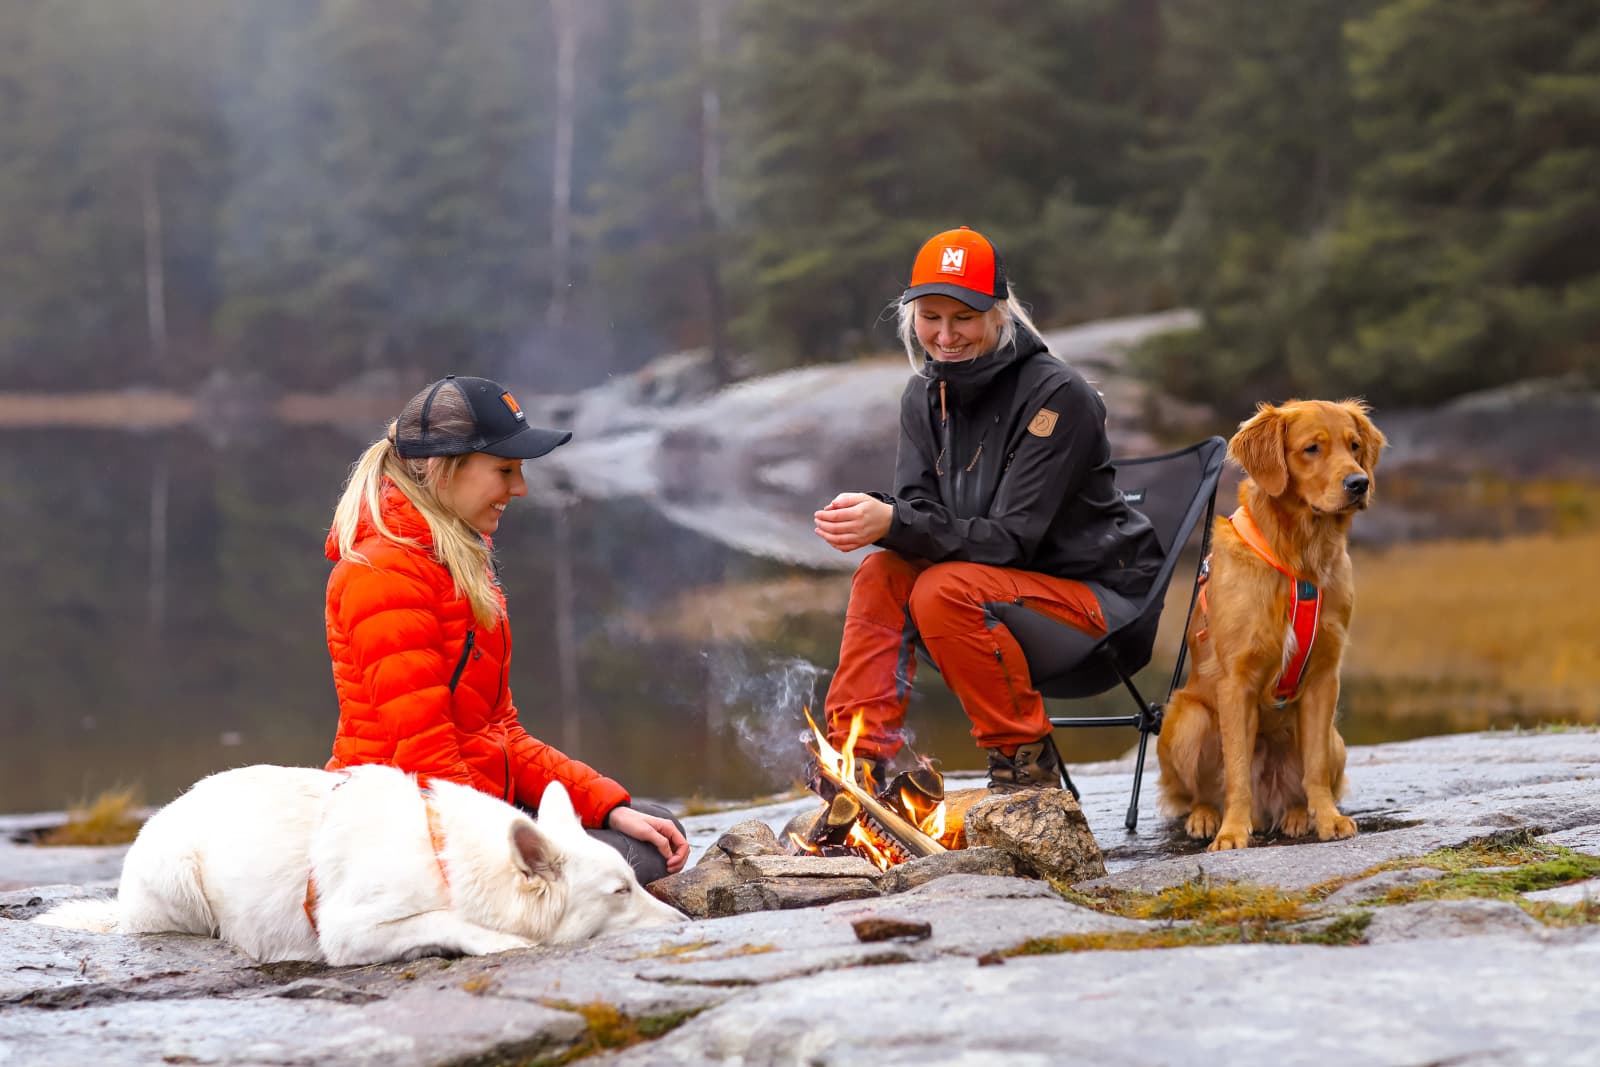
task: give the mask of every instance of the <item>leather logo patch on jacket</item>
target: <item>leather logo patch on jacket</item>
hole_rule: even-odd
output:
[[[1041,408],[1031,420],[1027,428],[1029,433],[1037,437],[1044,438],[1051,436],[1059,418],[1058,413],[1047,408]]]

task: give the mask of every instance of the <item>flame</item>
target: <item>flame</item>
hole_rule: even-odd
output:
[[[792,844],[801,852],[807,853],[815,855],[821,853],[821,849],[804,840],[797,832],[790,831],[788,836]]]
[[[868,773],[863,781],[857,777],[854,749],[863,729],[863,715],[858,711],[853,717],[842,749],[837,749],[830,743],[811,715],[807,707],[802,710],[813,735],[817,761],[839,778],[869,792],[875,792],[877,785]],[[906,857],[892,841],[883,839],[865,820],[858,820],[851,828],[845,842],[884,871]],[[931,807],[925,807],[920,798],[902,788],[896,807],[920,830],[936,841],[945,835],[946,808],[942,800]],[[822,851],[791,832],[790,838],[802,852],[816,854]]]
[[[809,708],[804,708],[803,712],[815,738],[817,758],[840,778],[869,791],[875,783],[869,780],[864,782],[857,779],[855,772],[854,748],[862,730],[863,718],[859,711],[853,716],[848,734],[842,751],[834,748],[828,741],[809,713]]]

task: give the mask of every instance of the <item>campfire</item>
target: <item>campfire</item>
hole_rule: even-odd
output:
[[[857,855],[886,870],[893,865],[947,851],[945,793],[942,775],[925,761],[913,770],[897,773],[889,782],[857,781],[853,750],[862,726],[860,714],[854,718],[842,751],[831,746],[807,710],[805,714],[813,736],[814,772],[807,784],[827,805],[807,834],[789,833],[791,853],[830,856]]]

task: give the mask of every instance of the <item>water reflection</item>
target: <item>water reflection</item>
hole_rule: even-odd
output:
[[[0,812],[54,809],[117,784],[139,785],[147,802],[163,802],[205,773],[255,762],[319,764],[326,758],[337,715],[322,627],[323,535],[341,481],[361,442],[334,431],[300,429],[215,447],[189,433],[134,434],[74,430],[66,447],[58,434],[0,432],[0,511],[6,536],[0,547],[0,580],[8,607],[0,622]],[[737,797],[790,787],[798,778],[803,705],[820,703],[836,654],[843,599],[805,609],[748,640],[643,630],[623,620],[668,614],[690,589],[757,583],[810,572],[736,552],[667,520],[642,501],[584,501],[545,492],[543,499],[514,504],[497,543],[517,641],[511,681],[527,728],[615,776],[641,795]],[[912,703],[918,745],[959,767],[978,765],[960,710],[929,671]],[[1098,746],[1076,738],[1082,759],[1116,753],[1127,739],[1115,736]]]
[[[318,765],[326,759],[337,715],[323,635],[324,531],[343,476],[363,441],[333,430],[295,428],[214,445],[188,433],[0,433],[0,585],[7,607],[0,619],[0,812],[55,809],[115,785],[138,785],[147,802],[163,802],[206,773],[256,762]],[[687,529],[639,498],[588,501],[547,482],[509,512],[497,543],[517,641],[510,677],[526,727],[649,797],[739,798],[790,787],[800,778],[802,707],[819,705],[836,658],[848,576],[758,558]],[[954,771],[982,765],[960,709],[932,671],[924,670],[911,701],[913,743]],[[1394,723],[1380,713],[1345,718],[1345,733],[1353,744],[1465,728],[1419,717]],[[1059,735],[1070,761],[1112,758],[1129,748],[1131,730],[1076,730]],[[745,588],[763,591],[765,624],[749,627],[729,606]],[[1114,692],[1070,709],[1081,714],[1123,714],[1124,693]],[[1151,670],[1139,682],[1153,696],[1164,680]]]

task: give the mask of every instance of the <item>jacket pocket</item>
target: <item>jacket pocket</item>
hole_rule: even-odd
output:
[[[457,686],[474,650],[475,640],[475,631],[469,629],[466,634],[463,652],[450,679],[448,688],[453,693]]]

